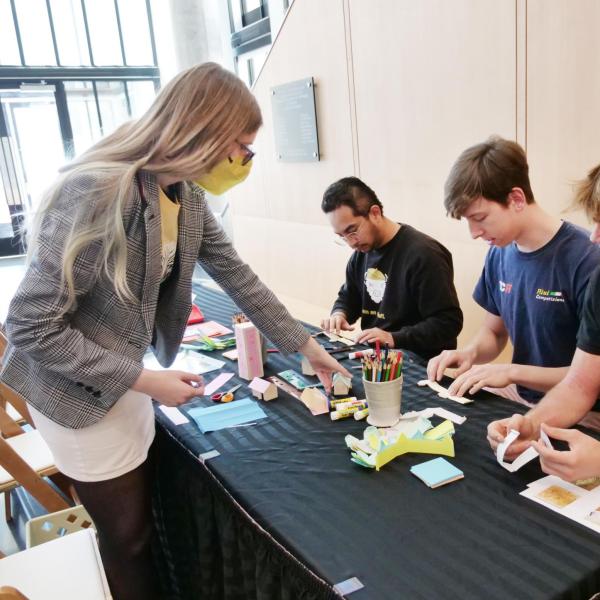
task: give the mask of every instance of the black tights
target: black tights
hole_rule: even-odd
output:
[[[157,586],[151,548],[153,532],[153,524],[151,502],[151,490],[153,471],[152,462],[149,457],[144,463],[132,471],[113,479],[96,482],[74,482],[77,493],[93,520],[98,533],[100,552],[114,600],[154,600],[160,597]]]

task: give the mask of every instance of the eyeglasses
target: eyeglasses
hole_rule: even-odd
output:
[[[244,152],[244,156],[241,163],[242,165],[243,166],[247,164],[252,160],[256,153],[249,147],[245,144],[236,140],[236,142]]]
[[[359,232],[366,219],[364,216],[363,219],[359,225],[353,230],[343,234],[336,234],[334,241],[336,244],[341,245],[349,244],[353,241],[358,240],[359,236]]]

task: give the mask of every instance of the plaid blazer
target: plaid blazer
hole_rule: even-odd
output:
[[[196,185],[184,182],[178,185],[180,208],[176,257],[172,273],[161,286],[161,224],[158,186],[153,175],[141,171],[122,214],[127,238],[127,281],[138,302],[119,299],[113,286],[97,265],[102,240],[92,243],[80,252],[75,261],[73,271],[77,302],[75,308],[62,315],[67,296],[61,285],[61,256],[66,237],[73,226],[92,217],[97,208],[89,188],[95,181],[94,174],[80,175],[67,182],[57,205],[45,215],[39,239],[39,249],[10,305],[6,326],[9,345],[5,353],[0,379],[48,418],[68,428],[81,428],[97,422],[134,383],[142,372],[142,357],[150,345],[162,366],[169,366],[177,354],[191,308],[191,279],[197,260],[266,336],[284,352],[294,352],[309,339],[309,334],[290,314],[238,255],[207,205],[203,191]]]

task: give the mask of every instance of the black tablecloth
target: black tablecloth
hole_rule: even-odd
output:
[[[360,438],[367,423],[348,420],[332,422],[327,415],[315,417],[297,400],[281,392],[277,400],[260,404],[269,417],[251,425],[202,435],[193,422],[176,427],[157,410],[158,471],[156,497],[157,523],[164,553],[161,574],[172,598],[336,598],[333,585],[356,576],[365,587],[351,594],[352,600],[410,598],[587,598],[600,589],[600,535],[518,495],[528,483],[543,475],[536,460],[512,475],[497,464],[484,436],[488,422],[521,411],[520,406],[482,391],[475,403],[465,406],[439,398],[427,388],[418,388],[415,382],[425,377],[425,367],[412,354],[404,370],[403,411],[439,405],[469,418],[454,434],[456,457],[450,461],[465,472],[464,480],[433,490],[409,473],[409,467],[433,457],[414,453],[397,458],[377,472],[353,465],[343,439],[348,432]],[[206,316],[227,325],[236,307],[221,293],[202,286],[196,299]],[[268,354],[267,375],[289,368],[300,370],[300,355]],[[361,395],[360,376],[354,370],[354,394]],[[215,449],[220,455],[203,461],[200,455]],[[182,409],[212,403],[199,398]],[[235,362],[223,369],[236,372]],[[240,389],[235,397],[251,396]]]

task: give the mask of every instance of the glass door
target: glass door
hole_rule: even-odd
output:
[[[42,193],[55,178],[59,167],[65,162],[64,148],[56,104],[54,86],[39,84],[22,84],[11,86],[4,82],[0,92],[0,175],[1,179],[0,194],[0,256],[22,253],[23,249],[20,243],[19,231],[23,218],[23,214],[36,211]]]

